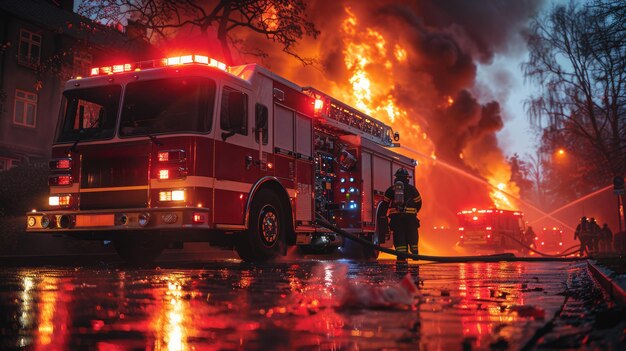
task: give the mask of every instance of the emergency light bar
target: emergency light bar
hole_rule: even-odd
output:
[[[151,60],[132,63],[127,63],[108,66],[97,67],[91,68],[91,76],[107,75],[133,71],[138,71],[145,69],[179,65],[194,64],[205,65],[217,68],[224,71],[228,71],[228,66],[224,63],[216,60],[207,56],[199,55],[184,55],[182,56],[176,56],[155,60]]]

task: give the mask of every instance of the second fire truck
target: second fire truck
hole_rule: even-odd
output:
[[[490,249],[498,252],[502,252],[509,249],[522,250],[520,243],[524,242],[523,234],[525,225],[522,212],[517,211],[494,209],[478,209],[474,208],[470,210],[465,210],[458,212],[459,228],[459,243],[461,246],[479,249]]]
[[[229,67],[204,55],[184,55],[157,60],[93,68],[90,77],[70,80],[64,90],[59,123],[52,148],[49,207],[27,215],[27,232],[65,235],[79,239],[112,241],[120,257],[132,262],[151,261],[174,242],[205,241],[217,246],[234,247],[241,258],[248,261],[263,261],[286,253],[287,246],[297,245],[306,250],[319,252],[339,249],[350,257],[374,258],[378,252],[354,244],[315,224],[316,215],[321,215],[342,229],[375,243],[390,245],[390,234],[376,224],[377,207],[396,170],[404,166],[412,176],[416,162],[391,150],[399,137],[390,127],[316,89],[299,86],[256,64]]]

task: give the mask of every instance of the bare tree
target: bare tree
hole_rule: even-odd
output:
[[[625,104],[626,81],[624,37],[625,32],[617,29],[625,22],[616,23],[618,16],[603,16],[603,11],[613,0],[598,0],[594,6],[582,6],[572,1],[568,6],[554,6],[548,15],[533,20],[531,32],[528,37],[529,59],[522,66],[527,78],[540,84],[544,88],[540,94],[529,99],[527,105],[533,124],[547,127],[564,142],[568,152],[579,160],[585,160],[576,169],[588,188],[583,190],[594,189],[606,185],[613,175],[624,174],[626,167],[626,113]]]
[[[185,29],[197,29],[202,35],[213,36],[219,41],[225,61],[229,64],[234,64],[231,48],[243,50],[241,39],[232,34],[239,29],[245,29],[264,36],[269,40],[280,44],[285,52],[297,58],[305,64],[312,64],[314,59],[302,57],[295,51],[296,43],[305,36],[317,37],[319,33],[314,24],[306,19],[306,0],[140,0],[109,0],[107,1],[84,1],[79,8],[79,12],[89,18],[103,22],[122,23],[129,20],[134,21],[145,27],[150,38],[169,39],[179,31]],[[258,48],[253,54],[264,56],[265,52]]]

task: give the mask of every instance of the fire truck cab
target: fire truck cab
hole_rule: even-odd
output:
[[[513,249],[520,250],[522,249],[518,242],[524,242],[523,237],[525,224],[523,218],[523,214],[519,211],[515,211],[495,209],[478,209],[474,208],[470,210],[464,210],[457,213],[459,224],[459,245],[465,247],[491,249],[501,252],[505,250]]]
[[[376,223],[378,205],[396,170],[404,166],[412,175],[416,162],[391,150],[399,136],[387,125],[313,88],[301,87],[256,64],[229,67],[206,56],[186,55],[158,60],[94,68],[90,77],[70,80],[66,83],[50,164],[50,195],[48,208],[27,214],[27,232],[59,234],[85,240],[111,240],[122,258],[133,263],[154,260],[168,244],[203,240],[217,246],[234,248],[245,261],[263,261],[285,253],[288,245],[297,245],[308,251],[323,252],[338,249],[350,257],[372,258],[378,256],[375,250],[358,247],[314,223],[317,215],[322,215],[340,228],[376,243],[391,243],[385,223]]]

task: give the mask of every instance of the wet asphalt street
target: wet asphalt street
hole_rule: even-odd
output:
[[[594,316],[608,308],[601,292],[594,287],[584,261],[577,263],[516,263],[414,264],[397,267],[394,261],[360,262],[336,260],[294,259],[258,265],[245,264],[233,258],[199,262],[166,262],[138,269],[119,263],[89,263],[77,266],[68,266],[62,262],[44,266],[10,265],[0,271],[0,350],[7,350],[397,350],[503,350],[586,349],[619,350],[623,345],[623,326],[610,325],[600,330]],[[347,286],[356,283],[375,286],[396,285],[408,271],[419,285],[419,295],[413,308],[403,309],[344,308],[341,304],[341,297]]]

